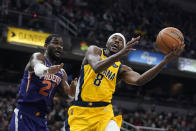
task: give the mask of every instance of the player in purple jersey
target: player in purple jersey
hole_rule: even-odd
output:
[[[24,74],[20,86],[19,93],[18,104],[14,111],[10,125],[9,131],[48,131],[47,124],[47,115],[50,111],[51,106],[53,102],[53,98],[56,92],[57,91],[63,95],[67,95],[74,96],[75,92],[75,85],[74,83],[78,80],[73,81],[69,87],[67,80],[67,74],[62,68],[64,64],[63,63],[59,64],[59,60],[61,59],[63,50],[63,42],[61,37],[57,35],[50,35],[46,40],[44,47],[45,49],[44,54],[39,52],[32,55],[30,59],[25,68]]]

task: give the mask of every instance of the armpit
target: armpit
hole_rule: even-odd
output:
[[[124,73],[131,71],[132,71],[134,70],[130,67],[126,65],[122,65],[121,70],[120,68],[119,79],[121,79],[123,77]]]

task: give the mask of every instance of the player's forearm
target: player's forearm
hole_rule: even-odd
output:
[[[117,54],[115,54],[111,56],[106,59],[98,61],[98,62],[94,64],[93,68],[95,72],[95,73],[99,73],[105,70],[115,63],[115,62],[119,60],[119,55]]]
[[[71,96],[75,96],[76,85],[70,85],[66,82],[68,81],[65,81],[65,85],[63,86],[65,94],[67,94]]]
[[[161,63],[155,66],[142,74],[137,81],[137,85],[139,85],[140,86],[145,84],[150,81],[158,75],[164,67],[167,62],[166,61],[162,61]]]

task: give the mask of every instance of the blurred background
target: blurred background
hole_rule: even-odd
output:
[[[127,40],[139,35],[144,36],[140,43],[136,46],[137,50],[131,53],[126,57],[121,62],[128,65],[138,72],[142,73],[160,62],[164,56],[156,47],[156,37],[159,31],[163,28],[171,26],[180,29],[184,35],[186,45],[185,50],[180,57],[168,64],[158,76],[146,85],[139,87],[125,84],[124,82],[120,82],[117,87],[114,96],[113,102],[115,114],[123,114],[124,121],[122,130],[129,131],[134,131],[130,124],[155,128],[164,128],[170,131],[196,131],[196,90],[195,86],[196,74],[196,0],[0,0],[0,131],[7,131],[10,120],[14,109],[16,105],[16,98],[18,89],[23,73],[25,66],[33,52],[42,51],[45,38],[50,34],[56,33],[63,36],[64,44],[64,55],[62,60],[65,64],[64,68],[68,74],[69,82],[74,78],[78,77],[81,63],[88,46],[92,45],[96,45],[104,48],[108,37],[115,32],[120,32],[125,35]],[[67,109],[69,105],[65,101],[61,101],[57,98],[55,100],[53,109],[48,118],[48,125],[51,131],[60,131],[63,127]]]

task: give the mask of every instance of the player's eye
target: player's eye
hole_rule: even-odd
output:
[[[111,39],[116,40],[116,37],[114,37]]]
[[[57,41],[53,41],[53,44],[58,45],[62,45],[61,42]]]

